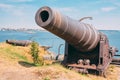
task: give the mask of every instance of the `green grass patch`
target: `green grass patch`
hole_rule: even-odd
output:
[[[23,55],[20,54],[20,51],[14,50],[14,48],[12,47],[8,47],[6,48],[0,48],[0,53],[1,53],[5,56],[12,59],[17,59],[27,61],[27,58]]]
[[[5,53],[8,53],[11,58],[17,58],[18,59],[27,61],[27,58],[19,53],[16,52],[12,50],[7,48],[5,51],[7,52]]]

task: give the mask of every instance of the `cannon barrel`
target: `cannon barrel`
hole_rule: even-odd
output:
[[[78,50],[84,52],[92,51],[96,47],[100,40],[100,32],[95,29],[92,25],[77,21],[72,19],[67,16],[62,15],[59,11],[52,9],[49,7],[46,6],[41,8],[37,11],[35,18],[37,24],[41,27],[49,31],[63,39],[68,43],[70,44]]]
[[[6,43],[15,45],[20,46],[27,46],[33,42],[29,40],[6,40]]]

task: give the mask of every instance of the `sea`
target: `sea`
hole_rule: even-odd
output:
[[[64,53],[65,43],[66,42],[62,39],[47,31],[31,30],[33,31],[0,31],[0,42],[5,42],[7,40],[30,40],[38,42],[41,46],[47,46],[52,47],[48,50],[50,51],[57,54],[59,53],[62,54]],[[99,30],[102,32],[107,35],[107,36],[109,40],[110,46],[114,46],[115,47],[120,51],[120,30]],[[117,53],[120,54],[120,52]]]

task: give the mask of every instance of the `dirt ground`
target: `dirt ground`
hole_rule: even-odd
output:
[[[0,80],[120,80],[120,67],[116,67],[112,66],[111,67],[107,73],[108,77],[106,78],[101,77],[93,75],[82,75],[73,71],[68,70],[58,65],[54,65],[39,67],[35,67],[29,64],[29,65],[21,61],[17,61],[11,62],[4,59],[0,58]]]
[[[0,80],[40,80],[38,76],[37,75],[36,76],[34,72],[35,70],[36,69],[32,67],[28,67],[28,68],[21,65],[18,63],[14,63],[16,62],[12,63],[11,63],[7,61],[2,60],[4,59],[0,59]]]

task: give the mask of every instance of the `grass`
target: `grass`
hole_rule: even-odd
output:
[[[31,46],[24,47],[20,46],[11,45],[4,42],[2,43],[0,43],[0,56],[1,54],[0,58],[2,58],[6,59],[10,61],[23,61],[31,64],[33,62],[32,57],[30,53],[30,50]],[[50,53],[46,51],[45,52],[43,48],[39,47],[39,55],[41,59],[41,55],[42,56],[46,54],[50,54]],[[45,64],[50,64],[50,61],[45,61]],[[34,65],[37,66],[42,66],[40,65]]]
[[[6,50],[5,48],[5,53],[7,53],[7,55],[8,55],[12,58],[14,59],[15,58],[22,60],[27,61],[27,58],[19,53],[19,52],[14,51],[8,48]]]
[[[27,57],[24,55],[23,55],[25,52],[21,50],[17,47],[17,48],[14,46],[3,43],[0,43],[0,55],[2,55],[6,58],[11,59],[15,59],[19,60],[28,61]]]

